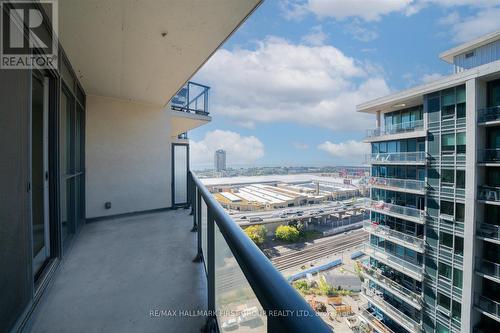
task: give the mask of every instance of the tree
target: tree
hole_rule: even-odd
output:
[[[290,226],[285,225],[282,225],[278,226],[275,232],[275,237],[278,239],[288,242],[295,242],[300,238],[300,234],[297,228]]]
[[[266,229],[264,226],[260,225],[254,225],[248,227],[244,229],[245,234],[258,246],[262,244],[265,240],[266,233]]]

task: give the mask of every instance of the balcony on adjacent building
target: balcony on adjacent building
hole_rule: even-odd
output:
[[[390,228],[371,221],[363,221],[363,229],[370,233],[398,244],[416,251],[422,253],[423,253],[425,249],[425,245],[423,239],[401,232],[394,230]]]
[[[422,308],[422,295],[415,292],[403,286],[387,276],[384,275],[381,269],[363,265],[362,268],[364,277],[370,280],[384,289],[397,296],[407,303],[419,310],[423,309]]]
[[[427,163],[427,153],[422,151],[416,152],[402,152],[380,153],[373,153],[365,155],[365,162],[368,164],[390,164],[403,165],[407,164],[424,165]]]
[[[377,177],[371,177],[369,181],[369,186],[376,188],[386,189],[396,191],[401,191],[410,193],[421,194],[425,194],[427,187],[425,181],[410,179],[389,178]]]
[[[384,324],[383,319],[384,318],[379,318],[375,316],[372,312],[368,311],[370,310],[370,308],[366,306],[365,305],[359,313],[359,315],[360,319],[366,322],[371,328],[377,332],[384,333],[394,333],[394,331],[390,329],[387,325]]]
[[[485,185],[478,187],[478,192],[477,196],[478,200],[483,201],[487,203],[498,205],[500,205],[500,187],[491,186]]]
[[[481,312],[485,315],[499,322],[500,322],[500,303],[493,300],[483,295],[476,293],[474,296],[474,306]]]
[[[365,243],[363,248],[363,252],[367,255],[396,270],[416,280],[421,282],[423,279],[423,267],[409,262],[394,255],[388,252],[381,248]]]
[[[500,166],[500,149],[498,148],[492,148],[488,149],[478,149],[478,162],[480,165],[493,166]]]
[[[415,320],[405,313],[384,299],[383,293],[375,289],[369,287],[363,284],[363,290],[362,295],[372,304],[379,309],[397,323],[410,332],[415,333],[420,333],[422,330],[420,323]]]
[[[475,268],[476,272],[480,275],[484,277],[494,281],[500,283],[500,264],[486,260],[482,258],[477,257],[476,259]]]
[[[364,205],[368,209],[372,211],[391,216],[411,221],[417,223],[421,224],[425,223],[425,211],[412,207],[402,206],[384,202],[385,201],[375,201],[377,200],[366,199]]]
[[[487,126],[490,125],[494,125],[500,123],[500,106],[491,106],[493,107],[489,107],[483,108],[478,110],[478,124]]]
[[[404,139],[409,138],[422,137],[426,136],[426,132],[424,128],[424,120],[415,120],[413,121],[405,122],[396,124],[388,125],[383,128],[381,127],[376,128],[367,130],[366,136],[364,140],[366,142],[376,141],[380,141],[392,139]]]
[[[500,226],[486,223],[478,223],[478,228],[476,232],[477,236],[482,238],[485,240],[492,241],[497,244],[500,243]]]

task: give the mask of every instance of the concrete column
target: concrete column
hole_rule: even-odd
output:
[[[381,126],[381,113],[382,112],[378,111],[376,113],[376,128],[380,128]]]

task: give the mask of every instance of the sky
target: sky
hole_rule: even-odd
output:
[[[357,104],[452,74],[453,67],[438,58],[439,53],[472,39],[500,28],[500,0],[266,0],[207,62],[191,80],[210,86],[210,113],[213,119],[210,123],[189,132],[192,169],[213,167],[214,150],[226,149],[228,167],[266,166],[306,166],[361,165],[370,147],[362,141],[367,129],[375,127],[375,116],[358,113],[354,110]]]

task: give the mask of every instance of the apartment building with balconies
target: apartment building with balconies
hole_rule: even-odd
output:
[[[366,162],[371,165],[370,197],[365,205],[370,211],[370,221],[364,223],[364,229],[371,234],[364,250],[370,260],[363,265],[365,280],[363,295],[369,303],[359,316],[378,332],[500,332],[500,243],[499,239],[500,213],[500,30],[441,53],[440,58],[453,65],[455,73],[431,82],[358,105],[356,111],[374,114],[377,128],[368,130],[365,141],[371,144],[371,153],[367,155]]]

